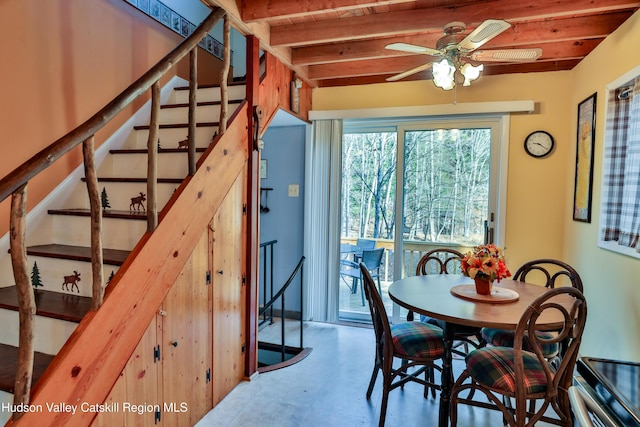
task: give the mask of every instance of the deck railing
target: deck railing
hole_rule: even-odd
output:
[[[404,263],[403,270],[406,275],[414,275],[418,261],[427,252],[433,249],[440,248],[448,248],[457,250],[464,253],[472,249],[473,245],[430,242],[408,241],[403,241],[403,257]],[[393,240],[385,239],[371,239],[376,241],[376,248],[385,248],[381,270],[381,278],[385,281],[392,281],[394,268],[393,267],[394,253],[395,249]],[[357,240],[356,238],[341,238],[340,242],[355,245]]]

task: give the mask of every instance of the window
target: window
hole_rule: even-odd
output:
[[[604,142],[604,158],[602,182],[602,198],[599,231],[599,246],[603,248],[640,258],[640,93],[640,67],[608,86],[606,124]]]

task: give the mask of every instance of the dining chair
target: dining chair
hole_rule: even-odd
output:
[[[522,315],[517,325],[513,347],[495,347],[489,346],[471,351],[465,358],[466,367],[452,388],[450,413],[451,427],[457,426],[458,405],[463,404],[502,411],[504,423],[512,427],[531,426],[540,421],[568,427],[573,426],[572,414],[567,390],[572,384],[575,364],[577,359],[587,315],[587,303],[581,291],[573,287],[560,287],[546,291],[532,302]],[[562,329],[555,335],[549,338],[539,336],[534,332],[542,328],[541,319],[554,312],[560,313],[563,321]],[[558,343],[562,341],[568,342],[564,356],[555,368],[545,358],[542,351],[543,346],[553,342]],[[466,389],[480,390],[489,402],[460,397],[460,393]],[[559,298],[569,299],[570,305],[569,310],[560,304]],[[553,418],[544,412],[551,408],[558,418]]]
[[[380,269],[384,252],[384,248],[377,248],[379,249],[367,250],[363,250],[362,255],[361,262],[365,264],[371,276],[376,278],[379,291],[382,294],[380,278]],[[358,283],[362,281],[362,277],[359,264],[353,261],[345,259],[341,259],[340,262],[341,267],[340,272],[341,277],[350,288],[352,293],[356,293]],[[362,306],[365,306],[365,299],[363,287],[361,285],[361,296]],[[346,280],[348,279],[352,281],[352,285],[350,287]]]
[[[425,253],[420,259],[416,267],[416,275],[461,273],[461,261],[464,256],[461,252],[448,248],[436,248]],[[454,345],[453,352],[458,355],[464,357],[468,351],[469,344],[474,348],[483,347],[486,343],[482,337],[481,328],[462,325],[451,324],[454,329]],[[444,329],[445,325],[444,321],[421,315],[419,320],[436,325]],[[410,310],[407,315],[407,321],[414,320],[414,313]],[[464,346],[464,351],[459,350],[460,346]]]
[[[366,264],[363,261],[360,265],[363,279],[363,286],[370,311],[375,334],[376,350],[373,370],[366,395],[367,400],[370,400],[379,371],[382,371],[382,378],[383,384],[379,423],[379,427],[383,427],[385,423],[388,395],[390,391],[411,381],[419,383],[425,387],[424,396],[428,396],[427,389],[432,388],[441,390],[440,385],[428,380],[427,369],[443,370],[435,362],[442,358],[444,353],[443,334],[442,329],[434,325],[421,322],[406,322],[390,325],[386,310],[379,292]],[[406,363],[397,368],[392,367],[396,358]],[[424,373],[424,379],[419,377]]]
[[[569,285],[577,289],[582,292],[583,288],[582,280],[576,270],[565,262],[553,259],[536,259],[528,262],[519,267],[513,276],[513,280],[539,284],[551,289],[557,286]],[[513,346],[515,331],[508,331],[490,328],[483,328],[481,334],[484,340],[488,343],[494,346]],[[543,352],[548,359],[557,362],[557,358],[562,356],[563,351],[565,350],[561,349],[562,343],[547,343],[543,348]],[[538,332],[539,335],[549,337],[556,332]]]

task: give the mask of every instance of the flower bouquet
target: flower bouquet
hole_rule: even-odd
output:
[[[510,277],[511,273],[507,267],[503,254],[503,250],[493,244],[475,246],[472,251],[467,252],[461,261],[462,273],[475,281],[476,285],[476,290],[479,294],[490,295],[493,281],[495,280],[499,281],[504,278]]]

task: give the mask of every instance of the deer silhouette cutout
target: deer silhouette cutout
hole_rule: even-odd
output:
[[[188,137],[178,142],[178,149],[187,148],[188,148]]]
[[[73,292],[74,286],[77,291],[79,294],[79,288],[77,283],[81,280],[80,275],[81,274],[74,270],[74,275],[64,276],[64,281],[62,285],[62,289],[68,291],[69,289],[69,285],[71,285],[71,292]]]
[[[144,201],[146,201],[146,198],[144,193],[140,192],[140,195],[135,197],[131,198],[130,209],[131,211],[135,210],[139,211],[140,209],[145,210],[145,206],[143,204]]]

